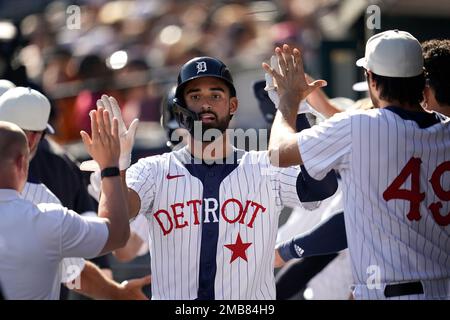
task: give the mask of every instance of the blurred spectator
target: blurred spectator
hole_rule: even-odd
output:
[[[57,90],[59,85],[66,82],[74,80],[74,75],[70,69],[72,58],[71,52],[69,50],[62,48],[55,48],[52,52],[47,54],[45,68],[42,75],[42,83],[43,87],[46,92],[53,92]]]
[[[148,66],[144,60],[133,60],[128,63],[120,72],[117,77],[119,80],[124,79],[128,80],[127,83],[134,83],[134,86],[126,88],[123,95],[124,101],[122,109],[123,118],[126,125],[129,126],[134,119],[138,118],[142,121],[151,121],[158,122],[160,118],[160,113],[159,108],[161,99],[156,92],[158,91],[155,84],[147,82],[149,70]]]
[[[84,88],[78,95],[75,104],[75,121],[79,130],[83,130],[89,133],[91,132],[90,125],[89,112],[94,109],[96,109],[96,101],[101,98],[101,94],[104,93],[104,88],[109,88],[108,84],[111,78],[112,73],[106,66],[103,60],[97,55],[91,54],[81,58],[79,65],[77,75],[78,79],[81,81]]]

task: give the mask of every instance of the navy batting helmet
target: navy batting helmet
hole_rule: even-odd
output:
[[[178,78],[178,82],[175,93],[174,104],[174,114],[179,124],[183,127],[192,132],[194,121],[200,120],[196,113],[189,110],[186,105],[183,96],[183,89],[188,82],[195,79],[203,77],[214,77],[223,80],[229,88],[231,97],[236,97],[236,92],[231,74],[227,66],[220,60],[210,57],[196,57],[185,63],[181,68]]]

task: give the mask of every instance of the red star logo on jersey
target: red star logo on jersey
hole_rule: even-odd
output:
[[[239,257],[246,261],[247,261],[246,250],[253,244],[251,243],[243,243],[241,239],[239,232],[236,241],[237,242],[233,244],[223,245],[227,248],[230,249],[233,253],[231,259],[230,264]]]

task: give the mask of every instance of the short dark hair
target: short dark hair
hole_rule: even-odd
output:
[[[428,84],[434,91],[436,100],[441,104],[450,105],[450,62],[450,40],[439,40],[436,39],[427,41],[422,44],[424,60],[424,66],[426,70],[426,77]]]
[[[388,77],[382,76],[372,73],[372,79],[375,81],[377,89],[380,89],[380,98],[389,101],[397,101],[402,104],[416,104],[420,103],[423,99],[423,91],[425,87],[425,77],[424,72],[417,76],[404,78],[402,77]]]

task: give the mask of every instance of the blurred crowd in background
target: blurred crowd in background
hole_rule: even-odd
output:
[[[1,22],[3,31],[1,37],[0,78],[8,79],[17,85],[36,87],[52,99],[55,111],[52,121],[57,131],[56,137],[59,142],[67,143],[79,140],[79,130],[89,130],[88,111],[95,107],[95,102],[103,92],[117,97],[123,110],[125,121],[129,122],[137,116],[143,121],[159,122],[162,96],[170,84],[175,82],[179,66],[191,58],[200,55],[210,55],[226,61],[237,75],[250,71],[253,81],[262,76],[261,62],[269,57],[275,44],[289,42],[302,47],[305,58],[310,66],[316,65],[315,52],[319,46],[321,35],[316,25],[316,17],[336,2],[331,0],[313,1],[228,1],[150,0],[116,1],[89,0],[69,2],[53,1],[41,6],[40,11],[34,12],[23,17]],[[237,117],[241,127],[258,126],[266,125],[261,115],[251,115],[250,111],[247,116]],[[236,79],[242,95],[252,94],[247,81]],[[239,82],[247,84],[248,88],[240,88]],[[15,0],[10,6],[21,5]]]
[[[445,37],[449,32],[448,22],[449,2],[444,0],[431,0],[425,6],[418,1],[391,0],[387,1],[347,0],[277,0],[273,1],[227,0],[123,0],[117,1],[95,0],[50,1],[2,0],[0,4],[0,78],[8,79],[17,85],[35,87],[52,99],[54,107],[53,123],[57,130],[56,139],[61,143],[79,141],[79,130],[88,127],[88,111],[102,92],[118,97],[127,122],[138,116],[143,121],[159,122],[161,98],[170,85],[176,82],[178,67],[194,56],[209,55],[221,59],[230,66],[234,76],[241,106],[233,125],[242,128],[262,128],[266,123],[258,110],[251,89],[251,83],[263,77],[261,62],[269,59],[275,45],[283,43],[294,44],[302,49],[307,71],[314,77],[325,77],[331,84],[328,93],[354,98],[349,85],[359,79],[353,62],[369,34],[365,24],[366,10],[370,4],[380,5],[384,15],[381,25],[383,30],[392,27],[394,21],[398,26],[417,35],[419,39],[439,35]],[[425,33],[433,27],[435,34]],[[424,22],[423,16],[434,18]]]
[[[426,6],[418,7],[420,1],[391,0],[387,1],[347,0],[277,0],[273,1],[227,0],[131,0],[109,1],[105,0],[51,1],[2,0],[0,4],[0,78],[8,79],[17,85],[34,87],[42,91],[52,100],[54,109],[52,121],[57,131],[55,137],[61,144],[79,141],[79,130],[88,128],[88,110],[95,107],[95,102],[102,92],[113,95],[119,100],[126,122],[138,117],[143,121],[159,122],[162,96],[175,81],[179,66],[194,56],[209,55],[221,59],[230,67],[234,76],[240,102],[239,115],[234,118],[232,125],[241,128],[264,128],[266,124],[258,109],[251,88],[252,82],[264,78],[260,63],[269,59],[275,45],[289,43],[301,48],[307,70],[313,77],[322,77],[330,82],[328,94],[358,98],[351,90],[351,84],[361,79],[354,66],[355,57],[361,55],[361,48],[371,31],[366,28],[367,7],[373,4],[380,5],[384,15],[381,27],[386,30],[394,23],[420,37],[431,27],[444,37],[449,33],[448,15],[445,10],[450,4],[444,0],[430,0]],[[436,18],[422,22],[417,19],[418,15]],[[159,126],[149,126],[156,131]]]
[[[327,93],[332,97],[362,98],[362,94],[352,91],[352,84],[364,78],[355,67],[356,57],[362,56],[366,39],[378,30],[368,30],[366,20],[369,14],[366,9],[372,4],[380,5],[383,15],[381,30],[397,28],[411,32],[421,41],[434,38],[450,38],[450,1],[443,0],[399,0],[373,1],[365,0],[277,0],[273,1],[229,0],[84,0],[60,1],[0,0],[0,79],[8,79],[16,85],[34,88],[44,93],[52,103],[51,123],[57,131],[52,138],[65,146],[80,161],[88,156],[80,141],[80,130],[90,131],[89,110],[94,109],[97,100],[103,93],[117,97],[127,126],[135,117],[141,120],[135,146],[143,152],[134,154],[135,158],[167,151],[167,136],[160,124],[162,108],[167,91],[176,83],[179,67],[192,57],[206,55],[221,59],[229,66],[233,75],[240,106],[231,126],[246,129],[268,128],[268,124],[260,110],[252,89],[253,83],[264,78],[261,62],[269,60],[275,46],[285,43],[301,48],[307,72],[314,78],[322,78],[328,81]],[[148,262],[141,260],[145,270],[139,275],[148,274]],[[115,279],[125,280],[130,276],[114,274]]]

